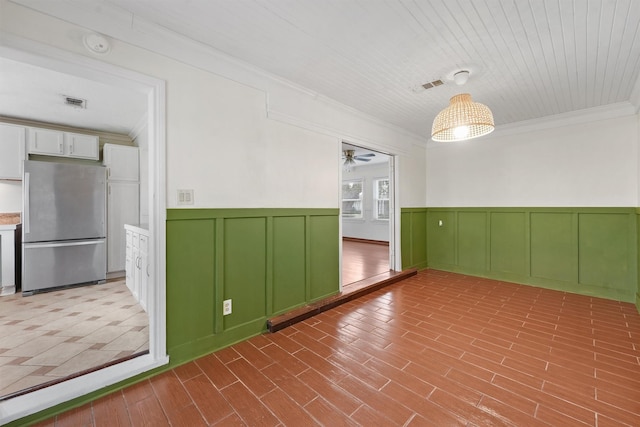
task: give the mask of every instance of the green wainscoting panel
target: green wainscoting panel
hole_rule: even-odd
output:
[[[215,250],[213,242],[215,237],[214,228],[214,219],[189,221],[181,220],[168,222],[166,230],[167,248],[166,252],[167,266],[167,344],[169,355],[173,348],[194,342],[203,337],[214,334],[214,272]]]
[[[606,287],[611,289],[622,290],[626,288],[631,271],[637,266],[629,256],[629,246],[634,245],[636,241],[630,231],[630,216],[623,214],[602,214],[580,213],[579,218],[579,280],[581,284]]]
[[[427,267],[427,208],[401,208],[401,224],[400,228],[401,244],[401,264],[403,269],[415,268],[422,269]]]
[[[527,219],[524,212],[492,212],[490,215],[490,269],[497,273],[505,273],[517,275],[525,275],[527,272]]]
[[[306,284],[306,272],[305,217],[299,216],[297,217],[274,217],[273,222],[273,275],[272,298],[272,312],[278,314],[301,305],[306,302],[305,282]]]
[[[568,212],[563,213],[541,212],[533,212],[530,217],[531,253],[531,273],[533,277],[578,283],[577,267],[578,263],[578,256],[575,245],[577,228],[576,214]]]
[[[309,303],[313,300],[339,292],[339,209],[257,209],[168,209],[167,214],[167,332],[168,352],[173,366],[217,350],[265,331],[268,318],[282,311]],[[223,299],[232,299],[232,315],[222,316]]]
[[[439,265],[455,265],[456,261],[455,255],[456,251],[455,243],[456,239],[456,224],[455,219],[456,213],[452,212],[435,210],[429,210],[427,217],[427,247],[428,259]]]
[[[266,217],[258,217],[254,218],[224,218],[224,247],[222,255],[224,259],[223,300],[232,299],[232,314],[224,316],[224,330],[229,329],[263,318],[267,315],[266,304],[266,261],[267,257],[266,236]]]
[[[457,263],[460,267],[474,271],[483,271],[487,269],[488,262],[487,233],[487,227],[488,215],[484,212],[459,212],[457,220]]]
[[[483,207],[438,207],[428,209],[428,224],[426,235],[428,250],[428,267],[571,292],[608,298],[637,304],[640,310],[638,283],[640,272],[640,238],[639,234],[640,210],[632,207],[598,207],[592,208],[534,207],[501,208]],[[403,267],[406,243],[404,239],[421,239],[410,235],[403,228]],[[407,223],[403,209],[402,228]],[[438,219],[443,219],[443,227],[438,226]]]
[[[331,216],[314,216],[309,218],[308,233],[310,237],[307,245],[310,263],[310,275],[308,295],[310,300],[313,301],[335,294],[339,291],[339,258],[337,255],[339,252],[339,239],[335,237],[339,235],[339,218]]]

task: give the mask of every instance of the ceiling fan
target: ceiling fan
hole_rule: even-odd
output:
[[[376,155],[373,153],[368,153],[360,155],[355,155],[355,150],[349,149],[347,150],[343,150],[343,158],[345,159],[344,166],[348,168],[355,166],[357,160],[358,161],[364,162],[368,162]]]

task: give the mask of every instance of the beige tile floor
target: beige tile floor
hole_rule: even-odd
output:
[[[61,290],[24,297],[17,294],[0,298],[0,398],[28,388],[62,378],[141,352],[148,350],[148,316],[134,298],[122,280],[114,280],[101,285],[93,285]]]

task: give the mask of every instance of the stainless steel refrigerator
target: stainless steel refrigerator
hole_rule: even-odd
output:
[[[95,165],[26,160],[24,164],[23,187],[22,289],[23,295],[65,286],[105,282],[106,278],[106,167]]]

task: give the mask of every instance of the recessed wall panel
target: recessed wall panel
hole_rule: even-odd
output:
[[[491,219],[490,245],[491,249],[491,271],[498,272],[516,274],[526,274],[526,258],[527,254],[526,245],[526,228],[525,230],[526,218],[524,212],[491,212]]]
[[[469,268],[475,270],[482,270],[486,269],[487,255],[487,217],[485,212],[458,212],[458,219],[457,247],[458,251],[458,265],[462,267]]]
[[[586,214],[579,214],[579,280],[581,284],[592,285],[615,289],[624,289],[629,280],[632,259],[629,255],[630,242],[631,236],[629,224],[629,216],[624,214]]]
[[[305,217],[273,217],[273,312],[275,313],[305,303],[305,288],[306,284],[305,275]]]
[[[232,299],[232,314],[224,317],[224,325],[225,329],[246,323],[266,315],[266,309],[265,305],[266,295],[265,285],[266,281],[266,217],[256,218],[233,218],[224,220],[224,245],[223,262],[224,266],[223,299]]]
[[[576,281],[577,249],[574,236],[573,213],[531,213],[530,219],[531,261],[531,276],[536,277],[564,281]]]

